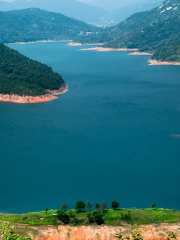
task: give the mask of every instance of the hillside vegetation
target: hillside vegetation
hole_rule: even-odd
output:
[[[17,11],[0,12],[0,42],[5,43],[24,42],[42,40],[64,40],[75,39],[80,32],[95,32],[98,28],[80,21],[67,17],[61,14],[57,13],[48,12],[44,10],[37,9],[31,8],[33,9],[15,10]]]
[[[65,213],[69,217],[69,221],[65,222],[68,218],[62,217],[59,220],[57,213],[59,212],[56,210],[50,210],[39,212],[32,212],[24,214],[0,214],[0,220],[12,222],[16,223],[27,224],[35,226],[44,225],[60,225],[69,224],[74,226],[83,225],[99,225],[103,224],[115,226],[120,226],[124,223],[126,223],[134,225],[156,223],[175,223],[180,221],[180,212],[178,211],[167,209],[147,209],[120,209],[114,210],[110,209],[106,209],[100,212],[95,210],[77,212],[76,210],[66,210]]]
[[[149,11],[134,14],[118,25],[114,27],[108,28],[99,32],[100,33],[89,38],[83,37],[79,40],[84,43],[87,42],[98,42],[105,43],[104,47],[110,47],[117,48],[121,47],[130,48],[139,48],[140,51],[146,51],[154,53],[153,57],[159,60],[168,61],[180,61],[180,42],[179,38],[180,26],[180,21],[179,17],[180,11],[180,2],[177,0],[165,0],[162,5]]]
[[[47,93],[47,89],[50,90],[55,90],[60,88],[64,83],[62,76],[57,73],[54,73],[51,68],[45,65],[40,63],[41,62],[34,61],[13,50],[2,44],[0,44],[0,94],[13,94],[31,96],[42,95]]]

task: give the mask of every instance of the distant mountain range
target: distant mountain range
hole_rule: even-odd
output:
[[[130,48],[138,48],[142,51],[146,51],[154,53],[153,57],[159,60],[168,61],[180,61],[180,4],[179,0],[165,0],[162,5],[149,11],[137,13],[128,18],[114,27],[108,28],[100,31],[97,35],[87,37],[82,37],[79,40],[83,43],[88,42],[98,42],[105,43],[104,47],[110,47],[117,48],[121,47]]]
[[[20,0],[16,0],[10,3],[2,1],[0,1],[0,11],[18,10],[22,9],[31,8],[38,8],[49,11],[60,13],[72,18],[73,18],[95,25],[105,26],[114,25],[124,20],[132,14],[138,12],[151,9],[159,5],[163,0],[128,0],[124,1],[114,0],[108,1],[110,0],[96,0],[88,4],[74,0]]]
[[[73,39],[77,38],[78,34],[86,34],[86,32],[95,32],[99,29],[96,27],[74,19],[70,18],[58,13],[54,13],[43,10],[37,9],[25,9],[23,10],[19,10],[3,12],[0,12],[0,42],[4,43],[25,42],[41,40],[66,40]]]
[[[111,20],[111,14],[105,10],[98,7],[91,6],[85,3],[80,2],[73,0],[30,0],[32,1],[26,0],[16,0],[10,3],[2,1],[0,1],[0,11],[4,11],[15,10],[31,8],[38,8],[49,11],[63,14],[69,17],[77,19],[85,22],[90,23],[95,25],[104,23],[109,20]]]

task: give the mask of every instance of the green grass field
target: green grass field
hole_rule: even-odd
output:
[[[146,209],[120,209],[116,210],[108,209],[104,210],[103,214],[104,224],[114,226],[120,226],[125,223],[132,224],[132,225],[136,224],[138,225],[142,224],[157,223],[173,223],[180,222],[180,212],[175,210],[167,209],[161,209],[163,208],[155,209],[150,208]],[[5,214],[7,213],[0,214],[0,221],[6,221],[16,223],[24,224],[28,224],[33,226],[50,225],[59,225],[63,224],[57,218],[54,214],[56,214],[58,210],[47,210],[49,211],[36,212],[32,212],[24,214]],[[91,224],[88,220],[87,215],[89,213],[93,213],[93,211],[84,211],[79,213],[75,210],[71,210],[71,215],[75,215],[70,218],[70,225],[95,225],[95,223]],[[69,214],[70,210],[67,210],[66,213]]]

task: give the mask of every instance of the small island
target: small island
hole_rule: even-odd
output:
[[[21,103],[37,103],[51,101],[57,99],[57,95],[62,94],[68,91],[68,87],[60,74],[53,72],[52,68],[48,66],[37,61],[31,60],[30,58],[26,57],[14,50],[13,50],[2,44],[0,44],[0,80],[0,101],[8,102]]]

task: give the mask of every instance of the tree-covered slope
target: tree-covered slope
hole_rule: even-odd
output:
[[[32,96],[47,94],[47,89],[51,90],[55,90],[60,88],[64,83],[62,76],[57,73],[54,73],[51,68],[39,62],[30,59],[0,43],[0,94],[12,94]]]
[[[123,22],[116,26],[100,31],[98,35],[95,35],[88,39],[88,42],[92,41],[93,42],[104,42],[106,47],[110,47],[117,48],[121,47],[132,48],[138,48],[142,51],[147,51],[155,53],[153,58],[157,58],[159,60],[180,61],[179,48],[180,50],[180,42],[179,38],[180,34],[180,4],[179,0],[165,0],[162,5],[150,11],[143,12],[135,14],[128,18]],[[82,38],[81,41],[86,42],[88,38]]]
[[[26,9],[22,10],[10,11],[4,12],[0,12],[0,42],[7,43],[18,42],[22,42],[42,40],[52,40],[73,39],[77,37],[80,32],[93,32],[97,30],[97,28],[93,26],[77,20],[70,18],[58,13],[53,13],[38,9]]]

